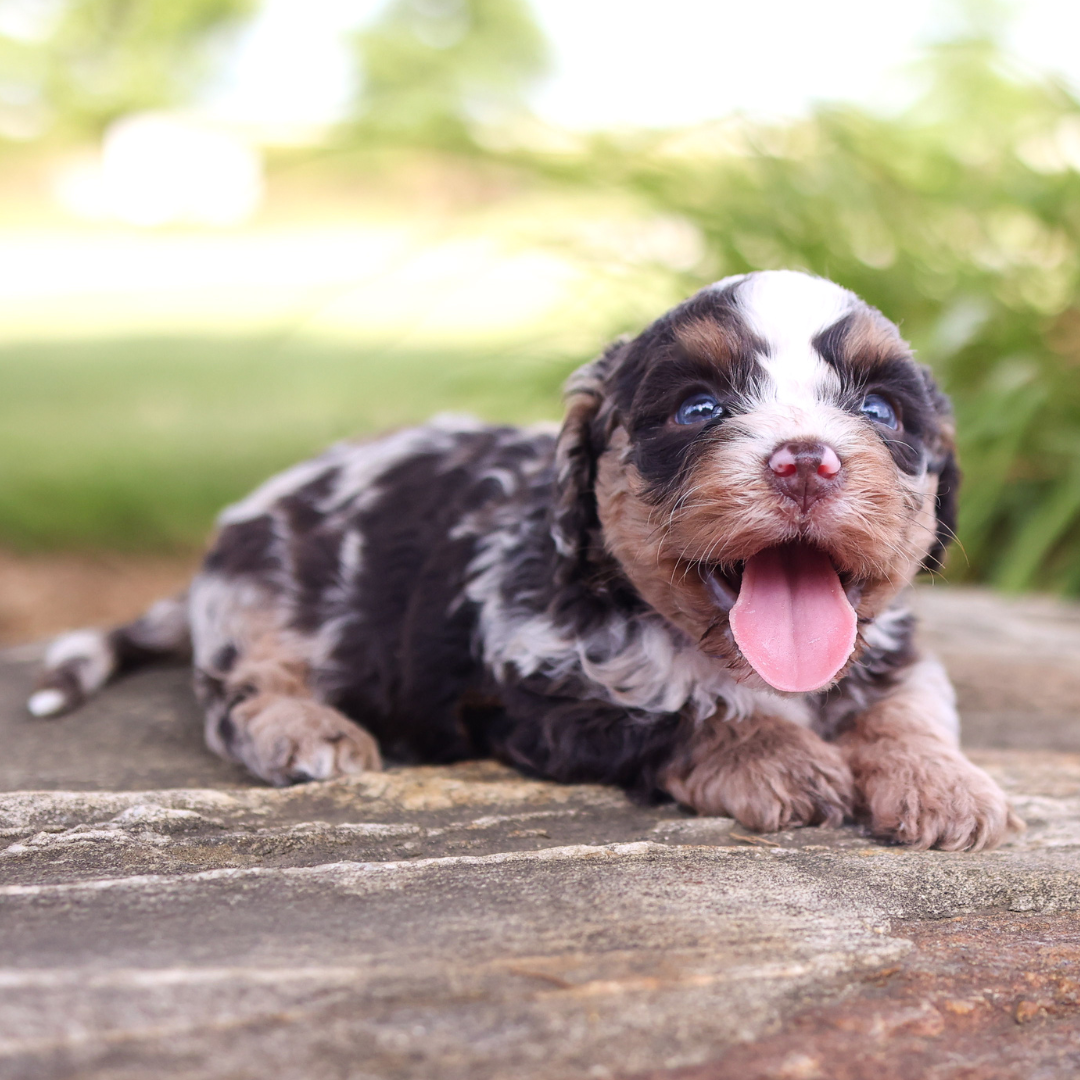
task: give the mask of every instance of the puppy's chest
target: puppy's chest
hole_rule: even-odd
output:
[[[811,727],[817,714],[812,701],[750,688],[736,680],[724,663],[706,655],[687,637],[656,612],[612,610],[598,619],[594,606],[575,620],[572,602],[560,606],[547,571],[526,584],[522,563],[533,562],[509,535],[495,533],[480,544],[469,569],[463,596],[475,606],[480,656],[496,682],[504,685],[524,682],[539,692],[619,706],[643,723],[653,716],[683,713],[698,721],[719,714],[735,720],[765,711]]]
[[[706,655],[681,631],[656,612],[611,610],[597,619],[595,605],[575,620],[573,602],[559,603],[558,590],[552,586],[550,563],[534,553],[539,539],[522,519],[481,537],[466,576],[463,598],[475,606],[478,650],[487,669],[499,685],[524,684],[543,694],[598,701],[627,710],[632,719],[647,723],[650,717],[680,713],[699,722],[715,716],[734,721],[765,713],[816,730],[873,699],[894,658],[890,649],[872,649],[873,671],[858,664],[830,695],[779,693],[738,680],[723,661]]]

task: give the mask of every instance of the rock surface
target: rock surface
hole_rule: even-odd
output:
[[[688,1080],[1076,1077],[1080,1064],[1080,608],[1039,600],[1007,601],[984,594],[938,588],[920,593],[928,643],[944,656],[958,683],[968,748],[1009,791],[1029,830],[995,853],[974,855],[906,851],[873,843],[854,826],[756,836],[723,819],[694,818],[673,807],[635,808],[613,789],[534,783],[491,763],[404,769],[276,791],[258,785],[206,752],[184,671],[164,670],[136,674],[70,718],[33,722],[20,708],[32,674],[32,650],[8,654],[0,666],[0,834],[0,1075],[7,1077],[447,1078],[682,1077]]]

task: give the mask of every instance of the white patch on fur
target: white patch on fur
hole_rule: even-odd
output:
[[[45,717],[54,715],[62,711],[67,706],[67,700],[64,694],[56,689],[43,689],[32,694],[27,703],[27,709],[34,717]]]
[[[45,658],[45,669],[55,669],[73,661],[75,674],[84,693],[89,694],[103,686],[115,669],[115,656],[103,632],[95,630],[79,630],[62,635],[49,646]]]
[[[771,271],[751,274],[737,292],[738,306],[748,325],[769,347],[769,354],[758,359],[770,379],[764,388],[765,402],[798,409],[811,409],[827,395],[840,387],[838,375],[818,354],[811,343],[816,336],[850,311],[858,301],[853,294],[830,282],[806,274],[790,271]]]
[[[348,599],[347,587],[355,578],[362,564],[363,546],[363,538],[358,530],[353,529],[345,533],[342,542],[339,555],[339,573],[341,589],[341,600]]]
[[[945,737],[953,746],[959,746],[960,722],[956,704],[955,690],[942,663],[932,655],[925,655],[907,670],[902,684],[905,701],[910,703],[912,712]]]
[[[503,497],[509,497],[514,494],[518,487],[518,478],[512,470],[506,468],[492,467],[478,476],[478,482],[492,481],[499,485]]]
[[[364,540],[358,529],[351,529],[344,534],[341,545],[335,583],[326,591],[325,602],[327,609],[333,612],[316,631],[311,642],[311,662],[315,672],[325,671],[335,650],[343,637],[346,627],[361,620],[364,616],[361,605],[352,604],[353,590],[363,563]]]
[[[906,607],[893,607],[880,614],[870,623],[861,630],[863,639],[869,647],[887,652],[893,652],[900,646],[903,635],[903,622],[911,616]]]
[[[525,426],[520,429],[523,434],[527,437],[541,436],[556,437],[559,435],[561,428],[561,422],[552,420],[541,420]]]
[[[203,573],[196,577],[191,586],[189,603],[194,665],[210,672],[214,671],[213,658],[224,645],[232,644],[242,652],[250,645],[253,633],[277,629],[285,620],[287,613],[281,609],[281,602],[259,583],[248,580],[221,577],[211,573]]]

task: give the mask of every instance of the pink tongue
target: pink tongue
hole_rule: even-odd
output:
[[[763,679],[777,689],[790,692],[808,692],[827,686],[847,661],[855,644],[857,615],[847,599],[838,576],[825,552],[799,543],[767,548],[746,561],[738,599],[730,612],[730,626],[743,656]]]

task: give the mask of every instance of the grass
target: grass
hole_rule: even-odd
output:
[[[38,342],[0,346],[0,544],[17,549],[84,548],[183,550],[201,543],[220,508],[272,473],[338,439],[414,422],[441,411],[467,412],[494,421],[526,422],[558,416],[561,381],[581,357],[543,356],[512,347],[443,350],[364,347],[339,341],[269,335],[234,337],[205,335]]]

